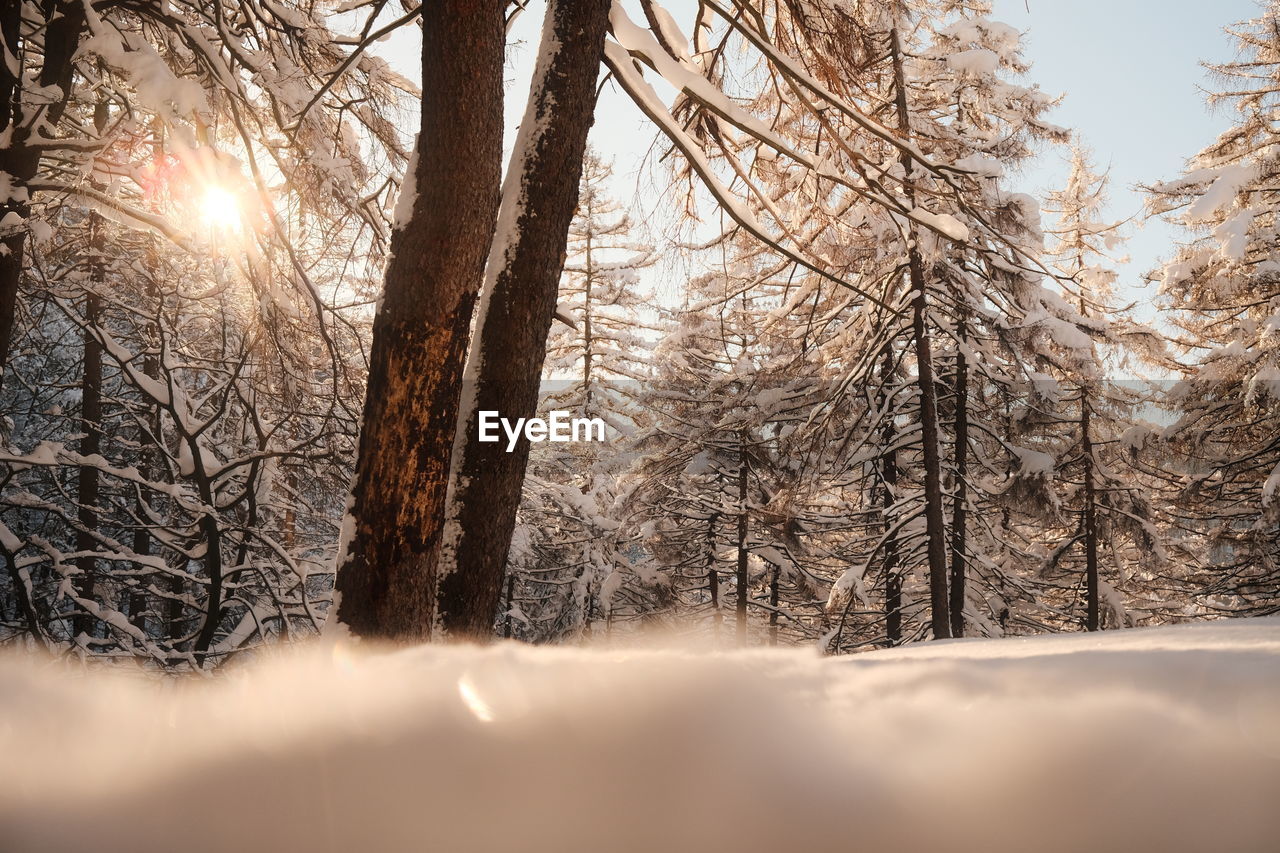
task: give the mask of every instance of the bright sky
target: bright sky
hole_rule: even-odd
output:
[[[1220,62],[1233,58],[1233,46],[1221,27],[1259,14],[1256,0],[994,0],[994,17],[1026,32],[1026,55],[1034,66],[1028,78],[1049,93],[1067,95],[1048,119],[1077,131],[1100,169],[1110,168],[1112,219],[1136,218],[1127,229],[1130,263],[1121,270],[1121,289],[1128,298],[1149,306],[1154,293],[1137,289],[1143,275],[1166,256],[1179,231],[1158,221],[1141,224],[1142,199],[1137,184],[1176,177],[1187,160],[1231,123],[1228,107],[1211,114],[1205,104],[1203,91],[1211,83],[1201,61]],[[608,85],[602,94],[591,143],[615,161],[615,190],[621,202],[652,205],[652,183],[637,170],[654,136],[650,126],[616,86]],[[515,27],[508,68],[508,146],[521,116],[532,62],[536,53],[543,6],[535,1]],[[1012,182],[1011,188],[1041,196],[1065,180],[1066,152],[1049,150]],[[416,45],[398,37],[385,52],[402,73],[417,79]],[[671,0],[667,4],[677,21],[686,24],[690,3]]]
[[[1201,62],[1222,62],[1234,58],[1234,46],[1222,27],[1257,16],[1261,7],[1250,0],[995,0],[993,17],[1025,31],[1025,54],[1034,64],[1029,79],[1049,93],[1067,95],[1048,120],[1077,131],[1100,170],[1110,167],[1111,217],[1117,220],[1142,213],[1143,200],[1135,185],[1175,178],[1189,159],[1232,123],[1228,105],[1209,112],[1203,94],[1213,84]],[[1127,230],[1130,263],[1122,271],[1121,285],[1134,286],[1167,255],[1180,230],[1155,219],[1145,224],[1136,221]],[[1062,152],[1046,152],[1025,175],[1023,190],[1040,196],[1065,181],[1067,164]],[[1156,294],[1135,289],[1129,298],[1149,302]]]

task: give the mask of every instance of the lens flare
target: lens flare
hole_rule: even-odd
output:
[[[212,186],[207,188],[201,201],[201,215],[207,225],[220,229],[239,231],[242,223],[242,212],[240,203],[236,195],[221,187]]]

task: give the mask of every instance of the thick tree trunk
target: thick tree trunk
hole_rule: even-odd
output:
[[[936,389],[927,314],[927,297],[922,257],[912,237],[908,250],[908,269],[912,298],[912,334],[917,364],[917,375],[920,397],[921,436],[924,472],[927,551],[930,585],[930,619],[935,640],[951,637],[947,579],[947,546],[941,475],[941,452]],[[891,32],[891,52],[895,81],[897,118],[900,131],[907,140],[911,138],[909,114],[898,30]],[[904,150],[901,159],[905,174],[904,190],[910,204],[914,205],[914,192],[912,183],[913,159]]]
[[[350,539],[338,573],[339,619],[360,636],[408,639],[430,637],[434,613],[438,548],[472,312],[496,218],[501,176],[502,102],[505,3],[498,0],[434,0],[423,5],[422,117],[411,187],[416,188],[412,212],[393,237],[382,302],[375,319],[368,386],[352,502]]]
[[[495,411],[510,421],[536,415],[547,336],[553,318],[570,222],[576,209],[587,135],[594,118],[598,77],[609,10],[608,0],[551,0],[543,30],[542,53],[534,73],[529,100],[504,187],[500,230],[494,237],[477,331],[479,340],[466,372],[469,398],[459,419],[453,488],[449,501],[449,540],[444,543],[439,584],[439,625],[449,636],[481,639],[491,636],[529,452],[529,442],[523,438],[509,454],[505,442],[478,442],[478,411]]]

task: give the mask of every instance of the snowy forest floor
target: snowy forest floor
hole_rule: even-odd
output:
[[[917,851],[1275,851],[1280,793],[1280,618],[1079,635],[937,643],[834,659],[798,650],[715,653],[653,649],[426,646],[379,655],[321,643],[272,655],[204,682],[161,681],[117,672],[90,672],[11,653],[0,660],[0,847],[13,851],[431,850],[436,851]]]

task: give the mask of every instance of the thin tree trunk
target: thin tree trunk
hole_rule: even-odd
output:
[[[146,516],[144,493],[140,490],[135,509],[139,523],[133,534],[132,552],[139,557],[150,557],[151,543],[150,533],[143,520]],[[146,634],[146,620],[147,598],[144,580],[140,578],[135,586],[130,587],[128,611],[131,623]],[[140,454],[142,463],[143,477],[150,476],[146,473],[145,446]]]
[[[1091,428],[1091,411],[1090,388],[1089,383],[1081,383],[1080,392],[1081,417],[1080,422],[1085,497],[1084,520],[1086,563],[1086,630],[1096,631],[1101,629],[1100,616],[1098,557],[1098,537],[1097,532],[1095,466]],[[1082,295],[1078,303],[1081,316],[1088,317],[1088,307]],[[1076,256],[1076,271],[1077,275],[1085,269],[1084,257]]]
[[[352,533],[337,576],[338,618],[359,636],[409,639],[430,637],[434,615],[438,551],[472,313],[496,219],[501,177],[502,92],[505,41],[503,0],[436,0],[422,5],[422,117],[409,193],[416,190],[411,214],[393,236],[382,301],[375,319],[368,386],[352,500]]]
[[[739,444],[737,546],[736,585],[736,637],[739,646],[745,646],[747,637],[747,609],[748,587],[748,538],[749,532],[748,509],[748,470],[745,435],[742,435]]]
[[[770,609],[769,624],[769,645],[776,646],[778,641],[778,618],[780,570],[779,566],[774,564],[770,575],[769,598]]]
[[[884,537],[885,610],[887,639],[890,646],[898,645],[902,640],[901,579],[899,572],[899,551],[897,537],[893,531],[894,521],[890,512],[896,502],[896,487],[898,480],[897,452],[894,448],[897,436],[891,412],[888,415],[881,436],[881,445],[884,450],[879,459],[880,466],[882,526]],[[882,392],[887,387],[893,376],[893,354],[890,346],[886,346],[880,376]],[[887,394],[882,393],[881,399],[887,404]]]
[[[12,211],[26,221],[31,211],[27,186],[38,174],[41,158],[40,149],[31,145],[31,132],[22,100],[24,85],[22,60],[27,54],[20,42],[22,11],[30,5],[7,0],[0,14],[0,34],[10,61],[0,63],[0,139],[0,172],[9,175],[10,189],[8,197],[0,201],[0,219]],[[53,128],[60,120],[69,101],[73,72],[72,60],[86,26],[85,4],[76,0],[55,0],[43,4],[47,22],[44,26],[44,59],[37,82],[43,90],[38,97],[41,123]],[[0,243],[0,384],[7,364],[12,342],[18,292],[25,256],[27,228],[19,228]],[[57,87],[61,95],[49,101],[48,87]]]
[[[950,589],[950,614],[952,634],[956,637],[964,637],[964,611],[966,592],[967,482],[968,440],[968,372],[966,356],[963,351],[957,350],[955,388],[954,463],[956,483],[952,506],[950,552],[951,562]],[[959,339],[963,340],[965,328],[963,319],[959,328]]]
[[[0,132],[7,136],[7,144],[0,146],[0,172],[8,173],[13,189],[20,188],[34,177],[39,163],[38,155],[24,145],[26,131],[17,128],[23,121],[22,87],[21,46],[22,14],[24,3],[6,2],[0,11],[0,33],[7,56],[14,58],[13,63],[0,61]],[[25,248],[26,228],[18,228],[0,243],[0,381],[6,366],[12,340],[17,295]],[[0,220],[13,212],[25,220],[30,212],[30,204],[11,191],[0,203]]]
[[[51,645],[45,631],[43,622],[37,609],[37,603],[31,594],[27,584],[29,574],[26,578],[17,565],[15,553],[5,543],[12,537],[12,533],[0,523],[0,555],[3,559],[16,597],[18,611],[27,622],[31,634],[47,650],[51,650]]]
[[[715,635],[718,639],[723,620],[719,597],[719,573],[716,567],[716,544],[715,527],[719,516],[718,513],[711,513],[708,520],[706,555],[706,571],[707,585],[713,612],[713,623]]]
[[[592,293],[595,277],[592,235],[588,229],[585,248],[585,270],[583,312],[583,383],[585,416],[589,417],[594,415],[592,379],[594,336],[592,326]]]
[[[205,572],[209,579],[205,607],[204,620],[193,647],[198,665],[203,666],[221,621],[223,602],[224,569],[222,550],[222,531],[217,518],[212,512],[204,512],[199,523],[204,540],[205,554]],[[213,485],[206,472],[203,452],[196,437],[185,437],[193,459],[194,475],[197,491],[203,504],[209,507],[216,506]]]
[[[1100,629],[1098,542],[1096,522],[1096,492],[1091,425],[1091,409],[1086,388],[1081,386],[1081,410],[1082,455],[1084,464],[1085,505],[1084,524],[1085,531],[1087,606],[1086,625],[1087,631],[1096,631]]]
[[[930,339],[927,322],[927,299],[923,262],[912,231],[908,251],[908,270],[912,296],[912,337],[916,356],[920,404],[922,453],[924,469],[926,531],[930,589],[930,618],[935,639],[945,639],[951,636],[947,587],[947,543],[941,479],[941,452],[936,390]],[[899,35],[896,27],[891,33],[891,50],[896,92],[896,107],[899,130],[906,139],[911,139],[910,123]],[[910,204],[914,207],[913,162],[911,155],[904,151],[901,160],[905,173],[904,190]]]
[[[94,212],[89,218],[90,238],[90,289],[85,297],[81,394],[81,420],[84,434],[79,443],[79,452],[82,457],[98,456],[101,452],[102,418],[101,386],[102,380],[102,347],[96,334],[100,318],[100,297],[97,290],[103,285],[102,218]],[[98,503],[100,496],[99,470],[94,464],[81,464],[78,469],[77,484],[78,525],[75,546],[79,555],[76,560],[78,570],[77,593],[81,598],[92,600],[96,595],[97,561],[92,552],[97,550]],[[82,610],[73,619],[73,635],[95,635],[98,623],[96,617]]]
[[[459,418],[453,482],[448,508],[449,541],[444,542],[439,583],[439,625],[450,637],[490,638],[530,450],[524,437],[509,454],[505,442],[478,442],[478,412],[492,410],[511,421],[536,415],[547,336],[554,313],[569,226],[577,206],[587,135],[594,118],[598,77],[609,10],[608,0],[553,0],[548,5],[542,39],[542,53],[532,81],[529,100],[504,187],[501,232],[495,235],[477,327],[478,343],[467,366],[468,398]]]
[[[515,573],[508,574],[506,585],[506,613],[504,621],[503,634],[503,639],[510,639],[513,634],[513,619],[512,610],[514,606]]]

